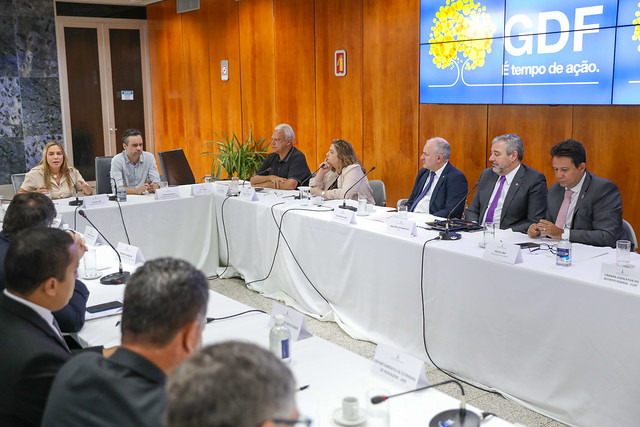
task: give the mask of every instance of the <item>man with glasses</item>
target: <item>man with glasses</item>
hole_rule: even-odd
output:
[[[125,291],[123,312],[121,322],[122,344],[109,359],[96,354],[80,354],[63,366],[53,384],[44,415],[43,426],[163,426],[162,419],[166,401],[165,392],[166,375],[172,369],[186,359],[191,353],[200,348],[208,301],[208,281],[200,271],[185,261],[169,258],[161,258],[148,262],[134,273],[128,281]]]
[[[168,398],[166,419],[168,427],[184,427],[188,426],[211,427],[233,426],[242,427],[308,426],[312,423],[306,419],[299,419],[295,401],[295,382],[291,371],[274,355],[265,349],[252,344],[240,342],[227,342],[207,347],[194,355],[172,372],[167,385]]]

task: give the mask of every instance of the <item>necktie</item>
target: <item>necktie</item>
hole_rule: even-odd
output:
[[[564,229],[568,212],[569,207],[571,200],[571,196],[575,193],[571,190],[567,189],[566,188],[563,201],[558,213],[558,215],[555,224],[558,228]]]
[[[500,179],[500,184],[497,191],[495,196],[487,212],[486,218],[485,222],[488,223],[493,222],[494,218],[494,213],[501,195],[506,178],[505,176],[501,176]]]
[[[435,172],[431,171],[430,172],[430,177],[428,182],[426,186],[425,186],[423,190],[416,199],[411,207],[410,211],[413,212],[415,208],[421,200],[428,192],[433,182],[435,176]]]

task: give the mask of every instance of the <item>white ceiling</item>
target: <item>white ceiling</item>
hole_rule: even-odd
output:
[[[92,4],[117,5],[136,6],[144,6],[164,0],[63,0],[69,2],[81,3]]]

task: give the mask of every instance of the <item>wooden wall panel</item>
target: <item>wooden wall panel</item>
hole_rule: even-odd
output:
[[[289,123],[296,133],[295,144],[306,156],[312,168],[316,155],[315,81],[314,0],[274,0],[275,34],[275,85],[276,123]]]
[[[391,2],[386,0],[365,0],[363,4],[363,44],[364,60],[363,64],[364,162],[367,167],[376,166],[377,170],[372,173],[372,178],[383,179],[386,186],[388,204],[393,206],[399,198],[406,197],[407,183],[412,183],[415,178],[415,164],[418,153],[417,149],[419,114],[419,32],[420,0],[400,0]]]
[[[167,1],[153,4],[147,8],[150,66],[152,93],[153,117],[155,152],[176,148],[174,141],[184,141],[186,136],[185,125],[185,115],[183,99],[185,95],[185,88],[183,84],[184,69],[181,19],[176,13],[176,0],[168,0]]]
[[[207,32],[210,25],[209,18],[206,8],[212,2],[204,2],[200,13],[181,13],[182,29],[184,72],[183,84],[185,89],[184,94],[184,103],[185,119],[188,124],[185,131],[185,139],[181,141],[172,141],[175,147],[183,147],[197,181],[209,172],[211,159],[201,156],[202,146],[202,141],[210,138],[210,131],[212,123],[210,78],[211,72],[210,67],[208,38],[204,36]]]
[[[333,139],[342,138],[352,143],[359,157],[363,157],[363,139],[362,78],[363,68],[362,55],[362,0],[317,0],[315,11],[315,36],[316,52],[315,57],[316,79],[317,154],[316,163],[311,166],[312,160],[308,159],[313,171],[323,161]],[[334,50],[345,50],[347,58],[347,74],[343,77],[336,77],[334,73]]]
[[[274,49],[274,21],[272,0],[242,0],[239,4],[239,34],[243,128],[243,136],[246,137],[251,126],[255,137],[259,139],[266,136],[270,140],[275,120]]]
[[[418,152],[416,162],[416,173],[422,166],[420,159],[425,142],[429,139],[436,136],[442,137],[450,143],[451,147],[450,163],[464,173],[470,186],[478,179],[480,174],[487,166],[488,158],[486,154],[487,140],[487,105],[422,104],[420,108],[420,136],[417,146]],[[406,193],[408,198],[411,188],[410,186]]]
[[[489,156],[491,141],[494,137],[507,133],[514,133],[519,135],[523,141],[525,149],[523,163],[545,174],[548,187],[556,180],[552,170],[549,149],[558,142],[571,137],[571,124],[572,106],[522,105],[490,105],[488,117],[487,160]]]
[[[640,106],[574,106],[572,138],[584,143],[587,154],[587,169],[597,175],[612,181],[617,185],[621,192],[623,201],[623,216],[634,228],[637,234],[640,234],[640,199],[637,194],[640,177],[640,169],[637,162],[640,157]]]

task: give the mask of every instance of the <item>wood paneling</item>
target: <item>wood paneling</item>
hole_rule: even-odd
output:
[[[315,85],[314,0],[274,0],[275,34],[275,85],[276,123],[289,123],[293,128],[296,135],[295,144],[306,156],[312,168],[316,153]]]
[[[239,4],[239,33],[243,127],[243,136],[247,137],[251,126],[257,140],[266,136],[269,141],[275,121],[274,48],[274,21],[272,0],[242,0]]]
[[[486,167],[488,160],[486,153],[487,139],[487,105],[461,105],[439,104],[422,104],[420,108],[420,137],[417,145],[418,153],[416,160],[416,171],[423,166],[419,158],[427,139],[438,136],[447,140],[451,146],[450,163],[464,173],[470,186],[478,179],[480,174]],[[406,197],[410,194],[411,188],[409,188]]]
[[[384,0],[365,0],[363,4],[363,86],[364,162],[367,167],[376,166],[377,170],[372,173],[372,178],[385,180],[388,204],[394,206],[397,199],[406,197],[415,178],[416,170],[408,165],[414,165],[418,154],[417,148],[419,113],[419,30],[420,4],[419,0],[399,0],[391,2]]]
[[[317,163],[309,166],[314,170],[323,161],[333,139],[340,138],[349,141],[355,148],[358,156],[362,159],[363,151],[362,67],[362,0],[318,0],[315,6],[315,45],[317,138]],[[334,73],[334,54],[335,50],[345,50],[347,58],[347,74],[343,77],[336,77]]]
[[[168,0],[155,4],[147,10],[149,40],[149,48],[153,109],[155,151],[162,151],[180,146],[174,141],[184,141],[186,136],[185,125],[185,115],[183,99],[185,95],[185,88],[183,84],[184,69],[183,56],[182,29],[180,16],[176,14],[176,0]]]

